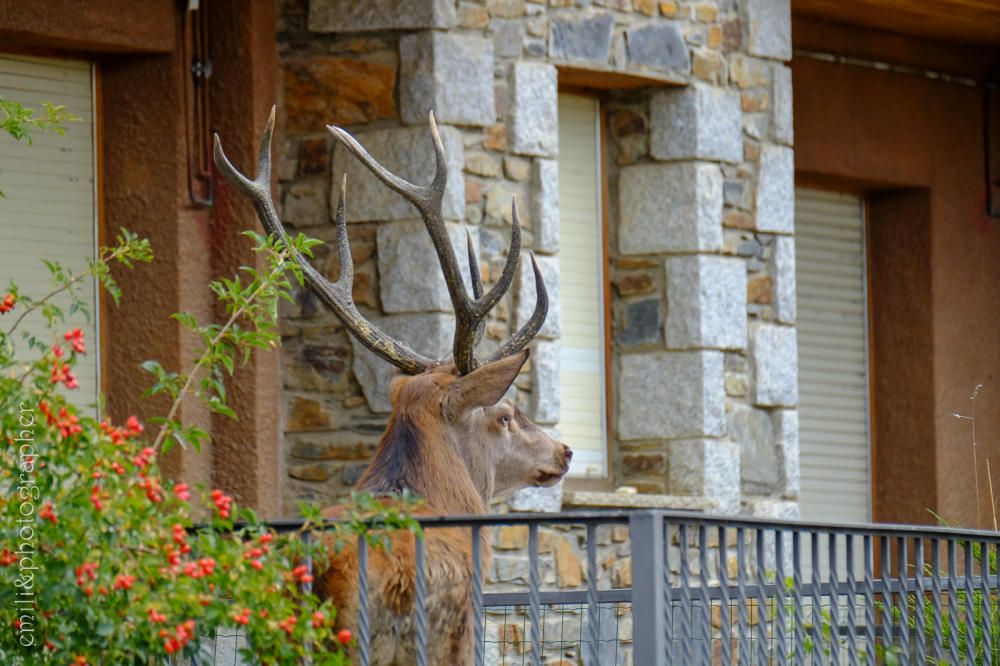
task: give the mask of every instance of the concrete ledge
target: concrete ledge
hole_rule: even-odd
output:
[[[706,497],[692,496],[684,496],[586,491],[564,491],[562,501],[562,508],[583,508],[590,507],[613,508],[664,509],[705,512],[709,512],[718,509],[718,505],[716,501]]]

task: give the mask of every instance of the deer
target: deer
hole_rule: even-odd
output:
[[[534,423],[505,395],[530,356],[528,347],[545,321],[549,299],[537,261],[531,253],[536,302],[532,315],[503,345],[481,360],[476,353],[488,315],[512,285],[520,256],[521,236],[516,200],[512,202],[511,243],[502,273],[494,286],[485,293],[471,233],[466,237],[471,296],[463,281],[459,261],[449,239],[442,210],[447,175],[444,149],[432,111],[428,120],[436,160],[431,184],[420,187],[388,171],[343,128],[326,126],[339,143],[381,181],[415,206],[432,241],[456,316],[451,358],[430,359],[384,333],[361,315],[352,298],[354,272],[345,220],[346,176],[342,179],[335,217],[335,237],[341,268],[338,280],[331,282],[298,253],[293,254],[307,284],[362,345],[402,372],[390,384],[391,415],[374,455],[356,488],[389,499],[407,491],[421,497],[424,503],[414,512],[421,516],[476,515],[488,513],[494,495],[532,486],[547,487],[558,483],[568,471],[573,451]],[[425,572],[429,644],[426,664],[472,665],[474,640],[472,544],[468,528],[436,528],[425,531]],[[390,548],[372,550],[368,566],[372,666],[403,666],[417,663],[414,615],[416,576],[414,535],[409,532],[392,535]],[[265,231],[290,243],[271,196],[271,144],[275,115],[273,107],[260,143],[256,176],[251,180],[229,163],[217,134],[214,139],[215,164],[226,180],[250,200]],[[350,543],[317,568],[314,593],[334,601],[341,626],[356,627],[359,613],[358,552]],[[480,547],[482,567],[490,560],[489,542],[483,530]],[[325,508],[322,515],[333,520],[343,515],[344,505]]]

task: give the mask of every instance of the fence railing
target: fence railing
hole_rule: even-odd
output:
[[[475,664],[523,663],[538,666],[561,659],[589,666],[691,664],[829,664],[924,663],[1000,664],[1000,533],[904,526],[811,524],[648,510],[432,518],[421,520],[424,529],[468,528],[473,560],[473,612],[482,620],[475,625]],[[415,638],[418,665],[426,663],[427,627],[423,541],[416,540]],[[359,567],[358,664],[369,666],[371,644],[366,566]],[[480,535],[488,529],[497,547],[491,568],[484,570]],[[502,530],[517,530],[518,539],[498,539]],[[367,545],[359,543],[359,563],[367,562]],[[280,529],[294,529],[299,523],[288,521],[273,524]]]

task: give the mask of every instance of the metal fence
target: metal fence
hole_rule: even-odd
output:
[[[473,556],[473,610],[482,621],[476,624],[475,664],[519,664],[568,663],[592,666],[691,664],[856,664],[901,663],[1000,664],[1000,571],[1000,534],[924,527],[823,525],[644,510],[433,518],[420,521],[426,530],[460,526],[469,529]],[[494,570],[483,571],[480,534],[512,526],[527,527],[526,571],[520,580],[497,582]],[[574,590],[552,574],[551,549],[544,544],[555,534],[579,553],[583,576]],[[417,654],[424,654],[428,642],[423,567],[417,564],[415,615]],[[370,666],[370,630],[367,603],[360,603],[358,664]],[[609,561],[619,568],[627,561],[631,585],[612,587]],[[359,569],[361,599],[368,599],[366,568]],[[367,562],[367,546],[359,542],[359,561]],[[423,543],[417,540],[417,563],[424,561]],[[275,524],[282,530],[296,525],[287,522]],[[621,539],[607,539],[609,528]]]

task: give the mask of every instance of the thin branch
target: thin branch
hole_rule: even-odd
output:
[[[190,390],[199,371],[207,362],[212,351],[226,335],[240,317],[247,311],[247,307],[254,301],[262,290],[269,286],[272,280],[278,275],[284,272],[284,264],[288,256],[287,250],[279,253],[280,260],[270,274],[267,280],[262,280],[241,306],[234,311],[228,320],[213,339],[209,343],[188,376],[183,386],[176,396],[152,446],[153,450],[158,450],[169,433],[171,424],[185,397]]]
[[[68,290],[75,284],[81,280],[88,277],[92,277],[96,275],[96,265],[105,264],[116,258],[126,251],[127,247],[121,246],[106,256],[99,257],[92,267],[80,274],[73,276],[62,285],[53,290],[40,300],[34,301],[23,310],[7,332],[6,336],[10,339],[17,328],[27,315],[43,306],[54,297]]]

